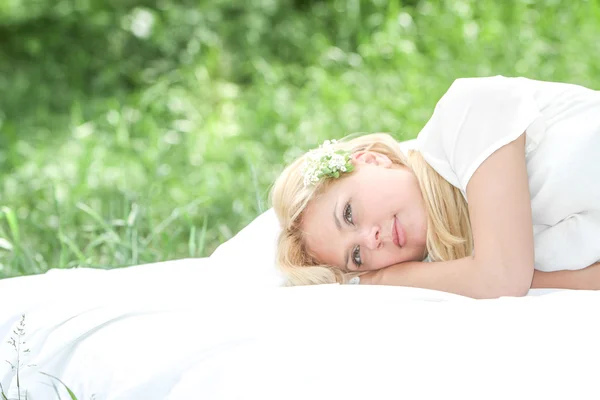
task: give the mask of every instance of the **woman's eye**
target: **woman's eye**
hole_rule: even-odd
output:
[[[352,208],[350,204],[349,203],[345,206],[344,210],[343,215],[344,220],[348,223],[354,225],[354,223],[352,213]]]
[[[352,253],[352,260],[354,264],[358,267],[359,267],[362,265],[362,261],[360,253],[360,246],[357,245],[353,250]]]

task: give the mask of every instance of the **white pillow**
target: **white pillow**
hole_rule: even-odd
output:
[[[232,238],[221,245],[210,255],[210,260],[216,262],[218,268],[227,272],[227,277],[237,283],[270,286],[281,286],[285,281],[285,277],[276,266],[275,259],[277,242],[277,238],[280,231],[278,220],[273,209],[269,210],[259,216]]]

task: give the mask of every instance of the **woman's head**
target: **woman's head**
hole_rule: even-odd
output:
[[[387,155],[369,150],[359,150],[351,154],[354,171],[337,179],[333,179],[326,190],[319,193],[308,203],[299,222],[307,252],[320,263],[332,266],[347,272],[360,272],[379,269],[406,261],[422,260],[426,254],[426,216],[423,201],[417,180],[411,170],[397,162],[393,162]]]
[[[347,151],[354,168],[352,172],[341,173],[338,178],[324,177],[306,183],[305,163],[310,156],[304,155],[287,167],[275,184],[272,193],[272,202],[282,229],[278,245],[278,263],[287,275],[291,284],[303,284],[345,282],[348,278],[366,271],[378,269],[407,261],[421,260],[428,254],[435,259],[462,256],[469,248],[460,251],[459,247],[470,247],[470,240],[463,240],[464,235],[470,236],[467,214],[466,223],[454,223],[456,219],[464,219],[466,205],[459,192],[440,177],[426,164],[419,153],[413,152],[406,157],[395,140],[387,134],[371,134],[331,145],[336,149]],[[448,209],[448,204],[456,216],[448,221],[435,221],[448,218],[435,211],[431,219],[431,207],[441,207],[443,215]],[[440,195],[449,198],[439,200]]]

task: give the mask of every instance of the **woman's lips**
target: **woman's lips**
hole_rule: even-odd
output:
[[[396,216],[394,216],[393,221],[392,233],[393,237],[393,243],[398,246],[402,248],[405,245],[406,241],[406,237],[405,233]]]

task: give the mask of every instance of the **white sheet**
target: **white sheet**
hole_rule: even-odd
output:
[[[6,343],[8,326],[17,322],[21,312],[26,312],[26,340],[31,351],[24,362],[37,365],[22,370],[21,386],[29,390],[29,399],[55,399],[42,371],[60,377],[82,399],[181,399],[294,399],[371,398],[375,399],[486,398],[590,398],[600,394],[597,383],[600,329],[596,317],[600,304],[600,292],[560,291],[540,296],[479,301],[439,292],[410,288],[326,285],[315,287],[282,288],[252,285],[233,278],[228,266],[209,259],[177,261],[110,271],[81,270],[55,271],[42,276],[0,281],[1,329],[0,360],[15,361],[13,349]],[[7,362],[0,364],[0,381],[13,397],[16,383]]]

